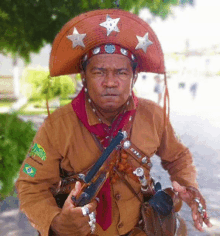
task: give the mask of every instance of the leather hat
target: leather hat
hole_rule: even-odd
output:
[[[102,50],[106,50],[106,53],[113,53],[116,45],[121,51],[122,55],[126,55],[127,51],[138,63],[138,72],[149,72],[165,74],[164,57],[158,38],[150,26],[136,15],[126,11],[118,9],[105,9],[103,10],[96,10],[85,13],[75,17],[64,25],[53,42],[49,65],[51,77],[62,75],[79,73],[81,69],[81,63],[83,58],[86,59],[86,55],[93,50],[94,55],[100,52],[99,45],[108,45]]]

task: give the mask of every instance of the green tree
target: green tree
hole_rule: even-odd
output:
[[[28,99],[37,100],[43,100],[47,98],[50,99],[58,96],[62,99],[66,99],[70,95],[74,94],[75,92],[75,86],[71,77],[67,75],[63,76],[56,77],[56,79],[51,78],[51,80],[48,79],[49,73],[49,71],[40,70],[26,69],[25,69],[22,76],[21,83],[22,92]]]
[[[33,123],[29,122],[25,122],[19,119],[16,114],[0,114],[0,201],[12,193],[14,186],[14,182],[18,174],[18,172],[24,159],[31,144],[33,139],[36,132],[34,129]]]
[[[10,55],[14,58],[20,57],[24,59],[27,64],[30,60],[30,53],[33,52],[37,53],[45,44],[51,44],[57,33],[65,23],[75,16],[83,12],[96,9],[113,8],[118,7],[122,9],[132,11],[137,14],[142,8],[148,8],[153,15],[157,15],[164,19],[171,12],[170,7],[173,5],[178,5],[193,4],[193,0],[115,0],[57,0],[4,0],[0,2],[0,48],[0,52],[6,55]]]

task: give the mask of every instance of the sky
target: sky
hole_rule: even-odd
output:
[[[181,51],[185,49],[186,45],[186,40],[190,41],[189,42],[189,48],[193,50],[206,47],[210,47],[215,44],[220,44],[220,32],[219,28],[220,18],[220,0],[195,0],[195,6],[188,5],[184,7],[173,7],[173,16],[169,16],[166,20],[162,20],[158,17],[150,24],[153,29],[157,35],[165,53],[173,51]],[[140,16],[145,19],[149,17],[148,12],[142,10]]]

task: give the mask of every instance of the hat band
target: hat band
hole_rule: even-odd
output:
[[[121,47],[121,46],[113,44],[104,44],[99,46],[98,46],[90,50],[84,55],[82,59],[82,63],[83,63],[88,60],[93,56],[101,54],[119,54],[127,57],[132,61],[136,61],[136,57],[127,49]]]

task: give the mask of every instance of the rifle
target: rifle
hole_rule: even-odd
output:
[[[63,208],[62,207],[68,195],[76,181],[79,181],[83,183],[82,190],[81,188],[80,194],[75,197],[74,196],[71,198],[75,206],[83,206],[87,204],[93,200],[96,196],[103,185],[107,179],[109,175],[109,168],[108,164],[109,162],[108,158],[117,147],[123,139],[127,138],[127,133],[124,131],[119,131],[117,135],[113,138],[108,147],[104,150],[102,154],[98,160],[89,171],[86,175],[82,174],[75,176],[71,176],[64,179],[61,183],[59,189],[55,191],[51,189],[54,196],[59,207]]]

